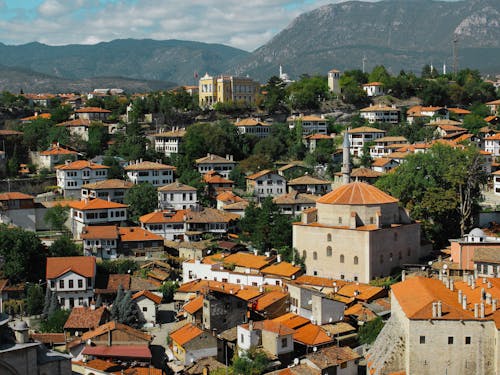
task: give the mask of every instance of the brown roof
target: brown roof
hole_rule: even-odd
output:
[[[235,214],[219,210],[213,208],[203,207],[202,210],[198,211],[190,209],[186,211],[186,223],[227,223],[231,221],[238,220],[240,217],[240,215]]]
[[[175,182],[158,188],[158,191],[163,191],[161,192],[170,191],[197,191],[197,189],[191,186],[177,182]]]
[[[81,127],[79,126],[89,127],[91,123],[91,121],[87,119],[77,118],[79,119],[76,119],[60,123],[55,126],[68,127]]]
[[[331,181],[326,180],[310,176],[311,175],[306,175],[293,179],[288,182],[288,185],[320,185],[331,184]]]
[[[237,163],[231,160],[227,160],[226,158],[213,154],[208,154],[207,156],[197,159],[196,160],[196,164],[203,164],[222,163],[228,163],[235,164]]]
[[[359,354],[349,347],[345,346],[343,347],[332,346],[328,347],[322,348],[320,350],[307,354],[306,353],[306,358],[319,368],[324,369],[328,368],[332,366],[338,366],[346,362],[353,361],[361,357]]]
[[[82,186],[82,188],[92,189],[96,190],[101,189],[121,189],[119,188],[126,189],[130,188],[134,185],[132,182],[118,179],[109,179],[105,180],[92,183],[88,183]]]
[[[82,334],[82,340],[85,341],[101,335],[110,331],[118,330],[127,332],[129,334],[137,338],[142,341],[152,341],[152,336],[141,331],[115,321],[112,321],[102,325],[91,331],[86,332]]]
[[[288,335],[292,335],[295,331],[279,321],[266,319],[262,321],[257,321],[253,323],[253,329],[260,330],[269,331],[277,334],[280,336]],[[249,323],[241,324],[241,327],[247,330],[249,329]]]
[[[498,100],[491,101],[486,103],[488,105],[500,105],[500,99]]]
[[[162,132],[152,135],[155,137],[163,137],[180,138],[184,137],[186,133],[186,130],[184,129],[180,129],[178,130],[163,132]]]
[[[224,202],[231,202],[233,203],[245,201],[244,199],[236,195],[231,191],[226,191],[217,195],[216,200]]]
[[[473,261],[476,262],[496,263],[500,263],[500,248],[498,247],[476,247],[474,251]]]
[[[376,105],[371,105],[373,106],[366,107],[360,110],[360,112],[369,112],[388,111],[392,111],[399,112],[399,109],[390,106]]]
[[[373,178],[377,178],[384,174],[383,173],[375,171],[369,168],[359,167],[361,168],[354,168],[351,173],[351,177],[358,177]]]
[[[120,240],[123,242],[140,241],[163,241],[163,237],[159,235],[153,233],[140,227],[119,227]]]
[[[98,327],[105,313],[106,309],[105,307],[95,308],[97,309],[92,309],[89,307],[74,307],[71,312],[65,324],[64,325],[64,329],[86,329],[90,330],[94,329]]]
[[[132,297],[133,300],[143,297],[147,298],[154,302],[157,305],[161,303],[162,299],[162,297],[151,292],[147,290],[143,290],[134,294]]]
[[[379,204],[398,203],[397,199],[383,192],[374,186],[360,182],[355,182],[343,185],[318,199],[317,203],[347,205],[366,205]]]
[[[176,211],[166,210],[161,211],[157,211],[144,215],[139,218],[140,223],[179,223],[184,222],[187,210],[180,210]]]
[[[382,167],[390,163],[390,162],[394,160],[390,157],[381,157],[383,158],[378,158],[373,161],[372,166],[373,167]]]
[[[146,161],[142,162],[128,165],[123,169],[127,171],[144,170],[175,170],[175,167],[170,165],[163,164],[149,161]]]
[[[256,255],[248,253],[242,252],[237,253],[226,256],[222,259],[224,263],[230,263],[236,266],[249,268],[256,269],[261,269],[270,264],[272,260],[266,258],[266,256],[260,255]]]
[[[288,193],[284,194],[274,198],[273,202],[279,205],[302,204],[314,204],[319,197],[311,194],[299,193],[293,189]]]
[[[64,333],[31,333],[30,336],[33,340],[39,341],[45,344],[53,345],[54,344],[64,344],[66,341],[66,337]]]
[[[95,277],[96,258],[92,256],[74,256],[72,257],[48,257],[46,264],[46,275],[47,279],[53,279],[59,277],[67,272],[71,271],[80,275],[84,277]]]
[[[271,173],[276,173],[271,170],[267,169],[266,169],[250,175],[246,177],[246,179],[253,180],[257,179],[261,177]]]
[[[176,343],[181,346],[189,342],[203,333],[201,329],[192,324],[187,324],[182,327],[170,333],[170,338]]]
[[[203,307],[203,303],[204,297],[203,295],[200,295],[190,301],[183,306],[182,309],[192,315],[198,311]]]
[[[273,320],[282,324],[283,324],[292,329],[296,329],[309,323],[310,323],[310,320],[308,319],[293,313],[288,313],[274,319]]]
[[[58,145],[53,145],[47,150],[40,152],[40,155],[44,156],[57,155],[72,155],[77,154],[77,152],[67,149],[64,148]]]
[[[289,295],[286,293],[278,291],[270,291],[257,298],[257,303],[256,310],[258,311],[262,311],[272,305],[276,302],[285,299],[287,299]]]
[[[293,337],[295,341],[299,342],[305,345],[314,346],[326,344],[334,341],[321,327],[311,324],[307,324],[297,329]]]
[[[112,111],[97,107],[84,107],[75,111],[75,113],[112,113],[110,112]]]
[[[402,142],[404,143],[408,142],[406,138],[402,136],[387,136],[373,140],[377,143],[386,142],[393,142],[398,143]]]
[[[80,237],[83,239],[118,239],[118,227],[114,226],[85,226],[83,229]]]
[[[259,121],[255,119],[250,118],[246,118],[240,120],[235,123],[236,126],[258,126],[256,125],[265,126],[270,126],[269,124]]]
[[[386,131],[375,128],[366,126],[363,126],[348,130],[348,133],[352,134],[357,133],[386,133],[384,132]]]
[[[34,198],[33,196],[19,192],[8,192],[4,193],[0,193],[0,201],[15,200],[33,200]]]

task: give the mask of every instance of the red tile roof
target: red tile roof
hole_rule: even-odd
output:
[[[117,229],[119,230],[120,238],[122,242],[141,241],[161,241],[163,244],[163,238],[159,235],[153,233],[140,227],[121,227]]]
[[[59,155],[74,155],[78,153],[75,151],[69,150],[62,147],[58,145],[54,145],[47,150],[40,152],[40,155],[44,156]]]
[[[18,192],[7,192],[5,193],[0,193],[0,201],[15,200],[33,200],[34,198],[33,196],[26,194]]]
[[[46,275],[47,279],[53,279],[58,277],[67,272],[71,271],[80,275],[84,277],[94,277],[96,268],[96,258],[92,256],[74,256],[72,257],[48,257],[46,267]]]
[[[119,234],[117,226],[85,226],[83,229],[80,237],[83,239],[118,239]]]
[[[124,331],[131,335],[136,337],[140,342],[149,342],[152,340],[152,336],[141,331],[115,321],[111,321],[102,325],[91,331],[86,332],[82,334],[81,339],[85,341],[104,334],[111,331],[117,330]]]
[[[189,342],[203,333],[201,329],[192,324],[187,324],[182,327],[170,333],[170,338],[176,343],[181,346],[182,346]]]
[[[161,211],[156,211],[142,216],[138,219],[142,223],[180,223],[184,222],[187,210],[170,211],[171,210],[165,210]]]
[[[398,203],[397,199],[385,193],[372,185],[360,182],[355,182],[343,185],[318,199],[317,203],[345,205],[374,205],[379,204]]]
[[[88,183],[82,186],[82,188],[93,189],[91,190],[106,189],[126,189],[130,188],[135,185],[131,182],[118,179],[106,179],[108,180],[104,180],[92,183]]]
[[[132,296],[132,299],[135,300],[141,297],[144,297],[149,299],[152,301],[156,304],[160,304],[162,300],[162,297],[151,292],[147,290],[143,290],[136,293]]]
[[[312,346],[326,344],[334,341],[328,334],[327,334],[325,330],[318,326],[312,324],[308,324],[297,329],[293,337],[295,341],[307,345]]]
[[[295,266],[294,267],[291,263],[285,262],[279,262],[281,263],[276,263],[269,266],[265,268],[261,269],[261,273],[264,274],[269,274],[274,275],[291,278],[294,275],[300,272],[302,268]]]
[[[288,293],[281,292],[277,291],[270,291],[272,292],[268,292],[257,298],[257,302],[256,309],[258,311],[262,311],[264,310],[276,302],[288,298]]]
[[[69,206],[74,209],[83,211],[86,210],[98,210],[102,209],[123,208],[127,208],[128,205],[109,201],[98,198],[94,198],[96,199],[86,200],[84,199],[80,201],[70,203]]]
[[[192,315],[201,309],[202,309],[203,305],[204,295],[200,295],[190,301],[183,306],[182,309]]]
[[[253,323],[253,328],[257,330],[261,330],[273,332],[281,336],[286,335],[290,335],[295,333],[295,331],[284,324],[278,321],[274,320],[264,320],[262,321],[258,321]],[[240,325],[247,330],[249,329],[249,323]]]
[[[274,319],[272,320],[287,326],[288,327],[292,329],[296,329],[309,323],[310,323],[310,320],[308,319],[293,313],[288,313]]]
[[[112,358],[116,357],[121,358],[130,358],[147,359],[151,359],[152,357],[150,349],[146,346],[136,345],[113,345],[111,346],[86,346],[82,352],[83,355],[90,355],[98,357],[108,357]]]
[[[237,253],[226,256],[222,259],[223,262],[233,264],[236,266],[249,268],[254,269],[261,269],[266,266],[270,264],[273,260],[267,258],[265,255],[256,255],[248,253],[242,252]]]
[[[71,162],[64,164],[56,166],[55,168],[59,170],[81,170],[87,168],[95,170],[100,169],[109,169],[109,167],[104,165],[97,164],[90,161],[84,160],[76,160],[78,161]]]
[[[91,123],[91,120],[79,118],[77,119],[72,120],[57,124],[56,126],[65,127],[79,127],[83,126],[85,127],[89,127]]]
[[[39,341],[45,344],[53,345],[54,344],[63,344],[66,342],[66,338],[64,333],[33,333],[29,336],[34,340]]]
[[[102,318],[106,311],[106,307],[95,308],[97,309],[92,309],[89,307],[74,307],[71,312],[64,326],[64,329],[86,329],[91,330],[97,328],[101,322]]]
[[[111,113],[112,111],[97,107],[83,107],[75,111],[75,113]]]

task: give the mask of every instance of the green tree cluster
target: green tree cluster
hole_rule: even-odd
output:
[[[162,292],[163,296],[163,300],[165,303],[169,303],[173,301],[173,299],[175,292],[179,287],[179,286],[178,282],[169,280],[169,281],[164,282],[159,289],[161,293]]]
[[[56,293],[52,292],[50,295],[50,299],[47,307],[47,299],[45,300],[45,304],[43,308],[42,320],[40,324],[40,328],[41,332],[48,333],[58,333],[62,332],[65,324],[71,312],[70,310],[62,309],[59,304]]]
[[[65,222],[67,221],[69,214],[69,207],[58,204],[54,206],[49,208],[48,208],[44,216],[44,220],[48,223],[52,230],[61,231],[65,229]]]
[[[111,319],[134,328],[140,328],[144,325],[145,321],[142,313],[139,308],[137,304],[132,298],[132,292],[128,291],[124,293],[122,285],[120,285],[117,292],[117,295],[113,303],[110,313]]]
[[[326,77],[318,76],[311,77],[304,75],[297,81],[290,84],[286,89],[286,91],[288,106],[292,111],[297,110],[315,110],[319,108],[321,101],[329,97],[329,91]]]
[[[156,188],[152,184],[148,183],[143,183],[141,184],[135,185],[126,192],[125,197],[125,203],[129,205],[128,211],[129,213],[129,218],[134,221],[138,221],[139,217],[143,215],[154,211],[158,206],[158,197]]]
[[[380,317],[379,317],[367,322],[360,327],[358,334],[358,339],[361,344],[372,344],[375,340],[382,329],[384,325],[384,323]]]
[[[266,354],[253,348],[252,348],[240,356],[234,355],[232,367],[231,365],[232,374],[237,375],[259,375],[264,373],[269,363],[269,361]]]
[[[44,308],[44,297],[43,288],[39,284],[33,283],[27,284],[26,293],[26,311],[28,315],[37,315],[42,313]]]

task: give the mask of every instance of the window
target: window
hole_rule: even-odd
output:
[[[326,255],[329,257],[333,256],[332,255],[332,247],[330,246],[328,246],[326,250]]]
[[[380,254],[380,263],[383,263],[384,261],[384,259],[383,254]]]
[[[69,280],[68,283],[68,285],[69,283],[68,288],[72,289],[74,286],[74,282],[73,280]]]
[[[83,288],[83,280],[81,279],[80,278],[77,282],[78,288]]]
[[[313,252],[313,260],[317,260],[317,252],[315,252],[317,251]]]
[[[342,217],[338,217],[338,223],[341,224],[342,224]]]
[[[470,345],[471,343],[471,338],[470,336],[466,336],[465,339],[465,343],[466,345]]]
[[[288,342],[287,338],[282,338],[281,341],[281,346],[282,348],[286,348],[288,346]]]
[[[345,259],[343,254],[341,254],[340,257],[340,263],[344,263],[344,261]]]
[[[51,288],[55,288],[55,280],[51,280],[50,282],[50,286]]]
[[[329,232],[329,234],[327,234],[327,241],[330,242],[332,241],[332,236]]]
[[[448,339],[448,344],[451,345],[452,345],[454,340],[453,336],[449,336]]]
[[[420,336],[420,344],[425,344],[425,336]]]
[[[143,308],[142,306],[142,311],[145,312],[147,312],[147,308],[145,305]]]
[[[60,289],[64,288],[64,280],[59,280],[59,288],[62,288]]]
[[[83,297],[79,297],[78,302],[79,306],[83,306],[84,302],[83,304]]]
[[[359,262],[359,260],[358,256],[354,256],[353,262],[356,266]]]
[[[372,217],[370,217],[370,224],[374,224],[374,218]]]
[[[243,343],[244,343],[244,334],[241,334],[240,337],[240,342]]]

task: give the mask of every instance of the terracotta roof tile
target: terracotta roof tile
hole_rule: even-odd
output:
[[[289,297],[288,293],[281,292],[277,291],[273,291],[265,293],[257,299],[257,303],[256,310],[258,311],[262,311],[264,310],[276,302],[285,299]]]
[[[261,126],[270,127],[270,125],[266,123],[262,122],[252,118],[246,118],[240,120],[235,123],[235,126],[257,126],[257,125]]]
[[[184,129],[181,129],[177,130],[157,133],[152,136],[157,137],[163,137],[178,138],[182,138],[185,136],[186,132],[186,130]]]
[[[238,202],[246,201],[244,199],[236,195],[231,191],[226,191],[217,195],[216,200],[218,201],[235,203]]]
[[[0,201],[15,200],[33,200],[34,198],[33,196],[19,192],[8,192],[4,193],[0,193]]]
[[[179,345],[182,346],[189,342],[203,333],[201,329],[192,324],[187,324],[182,327],[170,333],[170,338]]]
[[[162,211],[156,211],[142,216],[138,219],[142,223],[180,223],[184,222],[184,218],[188,210],[179,210],[177,211],[165,210]]]
[[[123,169],[127,171],[146,170],[173,170],[177,169],[173,166],[154,162],[149,161],[146,161],[142,162],[128,165]]]
[[[163,241],[163,237],[159,235],[153,233],[140,227],[118,227],[121,242],[142,241]]]
[[[295,331],[279,321],[266,319],[262,321],[257,321],[253,323],[253,328],[257,330],[269,331],[278,334],[279,336],[290,335],[295,334]],[[244,329],[249,330],[249,322],[241,325]]]
[[[110,239],[108,240],[114,239],[118,239],[119,234],[117,226],[87,226],[84,227],[80,236],[83,239]]]
[[[92,256],[75,256],[71,257],[48,257],[46,265],[46,279],[52,279],[56,278],[69,271],[74,272],[84,277],[94,277],[96,268],[96,258]]]
[[[64,333],[31,333],[30,336],[33,340],[39,341],[45,344],[53,345],[54,344],[63,344],[66,342],[66,338]]]
[[[143,290],[136,293],[132,296],[133,301],[134,300],[144,296],[144,297],[149,299],[152,301],[157,305],[161,303],[162,299],[162,297],[147,290]]]
[[[273,173],[274,173],[272,170],[266,169],[250,175],[245,177],[247,178],[245,179],[253,180],[257,179],[268,174]]]
[[[288,185],[292,186],[295,185],[327,185],[333,183],[330,181],[318,178],[309,175],[305,175],[300,177],[293,179],[288,182]]]
[[[75,113],[111,113],[112,111],[97,107],[83,107],[75,111]]]
[[[386,131],[375,128],[366,126],[363,126],[359,127],[348,130],[348,133],[352,134],[359,133],[386,133],[384,132]]]
[[[109,167],[104,165],[97,164],[90,161],[84,160],[76,160],[78,161],[71,162],[64,164],[56,166],[55,168],[61,170],[81,170],[87,168],[95,170],[100,169],[109,169]]]
[[[136,337],[140,342],[149,342],[152,340],[152,336],[141,331],[115,321],[111,321],[102,325],[91,331],[86,332],[82,334],[81,339],[84,341],[88,340],[106,333],[110,331],[118,330],[127,332],[129,334]]]
[[[40,152],[41,157],[42,156],[61,155],[74,155],[78,152],[67,149],[66,149],[58,145],[53,145],[47,150]]]
[[[349,347],[345,346],[343,347],[331,346],[329,347],[322,348],[315,352],[306,354],[306,358],[319,368],[324,369],[328,368],[332,366],[338,366],[346,362],[353,361],[362,357],[359,354]]]
[[[183,310],[192,315],[201,309],[202,309],[203,305],[204,295],[200,295],[198,296],[187,303],[182,307]]]
[[[158,191],[163,191],[161,192],[170,191],[197,191],[197,189],[189,185],[183,184],[178,182],[174,182],[174,183],[163,186],[158,188]]]
[[[232,160],[229,160],[223,157],[213,154],[208,154],[207,156],[197,159],[196,160],[196,164],[224,164],[230,163],[231,164],[236,164],[236,162]]]
[[[274,319],[273,320],[287,326],[288,327],[292,329],[296,329],[309,323],[310,323],[310,320],[308,319],[293,313],[288,313]]]
[[[88,307],[74,307],[71,312],[64,326],[64,329],[86,329],[90,330],[94,329],[98,327],[106,311],[106,307],[95,308],[97,309],[92,309]]]
[[[55,126],[66,127],[88,127],[91,125],[91,121],[87,119],[78,118],[76,119],[60,123]]]
[[[351,205],[374,205],[379,204],[398,203],[397,199],[383,192],[374,186],[360,182],[354,182],[344,185],[343,185],[318,199],[317,203],[328,204]]]
[[[236,266],[249,268],[254,269],[261,269],[270,264],[273,261],[262,255],[256,255],[248,253],[242,252],[237,252],[239,253],[232,254],[224,257],[223,260],[224,263],[230,263]]]
[[[325,344],[333,342],[333,339],[320,327],[312,324],[308,324],[297,329],[293,337],[295,341],[299,342],[305,345],[313,346]]]
[[[263,274],[269,274],[274,275],[291,278],[294,274],[295,275],[301,271],[301,267],[294,266],[290,263],[286,262],[279,262],[281,263],[276,263],[264,268],[259,271]]]
[[[86,210],[98,210],[102,209],[123,208],[127,208],[128,205],[118,203],[105,200],[98,198],[88,200],[83,200],[70,203],[69,206],[74,209],[83,211]]]
[[[132,182],[118,179],[109,179],[101,181],[100,181],[83,185],[82,188],[90,189],[94,190],[105,189],[126,189],[130,188],[135,185]]]
[[[97,346],[87,346],[83,349],[82,354],[87,355],[98,357],[113,358],[124,358],[147,359],[151,359],[152,357],[149,347],[140,345],[113,345],[109,346],[99,345]]]

